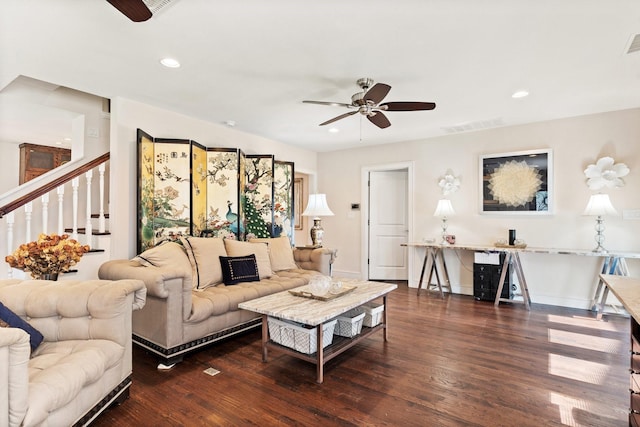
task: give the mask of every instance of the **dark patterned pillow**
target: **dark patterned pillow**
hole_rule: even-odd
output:
[[[223,282],[227,285],[231,285],[243,282],[259,281],[259,274],[255,254],[249,254],[251,255],[233,257],[219,256],[223,277]]]
[[[33,352],[40,344],[44,338],[42,334],[3,304],[0,301],[0,323],[6,324],[10,327],[18,328],[22,329],[30,335],[30,345]]]

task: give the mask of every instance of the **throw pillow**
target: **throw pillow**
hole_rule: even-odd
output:
[[[182,242],[192,266],[193,274],[193,287],[196,289],[203,289],[207,287],[219,284],[223,282],[223,276],[218,256],[227,256],[223,240],[219,238],[181,237]]]
[[[178,262],[182,261],[186,262],[185,249],[179,244],[175,242],[166,242],[153,247],[136,256],[132,260],[137,261],[144,266],[165,267],[175,267]]]
[[[260,280],[255,254],[251,254],[251,255],[236,257],[219,256],[223,276],[223,280],[226,285],[231,285],[243,282],[251,282]]]
[[[251,242],[260,242],[267,243],[269,251],[269,255],[272,269],[275,272],[283,270],[297,269],[298,267],[295,262],[292,249],[289,238],[285,236],[275,238],[257,238],[248,240]]]
[[[254,254],[255,256],[258,267],[260,279],[270,278],[273,274],[267,246],[265,243],[255,243],[225,239],[224,244],[227,252],[226,256],[244,256]]]
[[[0,302],[0,319],[10,327],[19,328],[28,333],[30,337],[30,345],[33,352],[40,344],[44,338],[42,334],[32,326]]]

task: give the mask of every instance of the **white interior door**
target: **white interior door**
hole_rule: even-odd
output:
[[[371,171],[369,177],[369,280],[407,280],[408,275],[407,260],[407,249],[400,244],[407,243],[408,231],[408,173],[407,169],[387,171]]]

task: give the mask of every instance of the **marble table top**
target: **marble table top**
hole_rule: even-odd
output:
[[[356,287],[353,291],[328,301],[324,301],[291,295],[288,290],[240,303],[239,308],[285,320],[293,321],[312,326],[316,326],[340,315],[351,309],[384,295],[396,289],[398,285],[389,283],[364,281],[352,279],[335,279],[343,282],[344,287]],[[309,286],[305,285],[294,289],[296,291],[309,291]]]
[[[549,254],[562,254],[588,256],[603,257],[639,258],[640,258],[640,253],[612,251],[604,252],[593,252],[592,250],[580,249],[547,248],[529,247],[522,248],[510,247],[498,247],[494,245],[457,244],[449,245],[443,245],[439,243],[416,242],[403,244],[402,246],[431,248],[452,249],[459,249],[486,252],[523,252]]]
[[[638,322],[640,322],[640,279],[626,276],[600,274],[600,276],[605,284],[621,303],[630,315]]]

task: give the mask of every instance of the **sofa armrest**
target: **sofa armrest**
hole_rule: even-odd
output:
[[[113,280],[132,279],[142,280],[146,286],[148,295],[160,298],[167,298],[171,291],[167,287],[167,283],[173,279],[180,279],[182,283],[183,291],[191,291],[191,278],[192,274],[191,270],[177,267],[163,267],[145,266],[136,261],[128,260],[112,260],[104,263],[99,267],[98,276],[101,279]]]
[[[15,328],[0,328],[0,425],[20,426],[28,409],[28,365],[30,354],[29,336],[25,331]]]
[[[296,247],[293,252],[294,259],[299,268],[309,270],[314,270],[330,277],[332,265],[336,257],[337,251],[338,250],[326,248]]]

